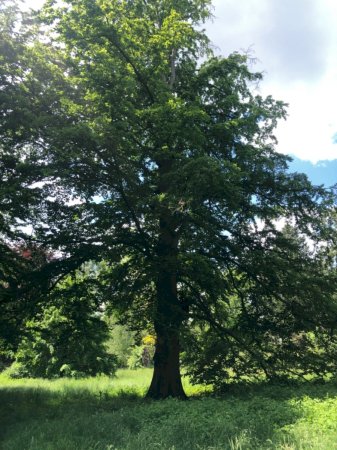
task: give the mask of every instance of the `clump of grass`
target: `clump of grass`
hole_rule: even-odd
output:
[[[188,394],[197,393],[189,401],[183,402],[173,399],[157,402],[147,400],[142,397],[150,381],[151,371],[147,369],[136,371],[119,371],[115,378],[101,377],[79,380],[9,380],[0,376],[0,426],[1,450],[148,450],[155,449],[188,450],[195,449],[221,450],[276,449],[291,450],[295,449],[332,450],[337,447],[337,387],[333,384],[318,386],[299,386],[295,388],[283,386],[258,386],[247,391],[228,392],[223,398],[204,394],[204,388],[192,388],[185,379]]]

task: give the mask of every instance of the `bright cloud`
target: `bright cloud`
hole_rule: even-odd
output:
[[[259,59],[255,69],[264,71],[265,79],[260,88],[263,95],[271,94],[275,98],[283,100],[289,104],[287,121],[279,125],[277,132],[279,143],[278,150],[284,153],[291,153],[299,158],[312,161],[337,159],[337,145],[333,142],[337,131],[337,2],[333,0],[225,0],[214,0],[214,22],[207,26],[208,34],[216,46],[217,52],[224,55],[239,50],[250,50]]]

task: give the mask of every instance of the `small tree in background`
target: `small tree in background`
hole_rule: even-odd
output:
[[[66,278],[53,290],[45,308],[34,319],[27,321],[25,335],[16,354],[16,361],[19,365],[17,373],[22,376],[39,377],[84,376],[100,374],[113,375],[118,364],[115,355],[108,353],[106,342],[109,336],[109,329],[106,323],[98,313],[101,303],[101,299],[94,278],[78,272],[75,276]]]
[[[133,348],[136,344],[135,333],[134,331],[129,330],[127,326],[116,323],[114,319],[105,319],[109,326],[109,339],[107,342],[107,346],[110,353],[116,355],[118,364],[119,367],[124,368],[128,367],[128,360],[131,354]]]

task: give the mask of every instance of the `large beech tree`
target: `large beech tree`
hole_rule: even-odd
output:
[[[61,5],[49,0],[39,15],[51,34],[33,48],[39,65],[20,81],[43,111],[30,124],[31,135],[30,144],[44,164],[46,181],[43,188],[48,194],[41,204],[41,222],[35,226],[36,240],[59,251],[65,260],[105,259],[109,267],[102,276],[110,302],[124,320],[153,327],[156,335],[153,378],[148,393],[150,398],[186,397],[181,382],[179,363],[181,330],[197,323],[205,323],[223,337],[239,358],[241,349],[248,352],[255,325],[262,321],[266,328],[276,298],[286,311],[282,317],[296,317],[296,330],[335,327],[334,303],[331,296],[336,286],[335,277],[323,278],[305,276],[308,267],[320,270],[321,264],[314,251],[304,260],[294,257],[294,246],[276,225],[279,220],[289,219],[301,235],[308,237],[313,248],[320,240],[328,243],[332,236],[327,217],[332,207],[332,198],[324,189],[312,186],[304,175],[288,173],[287,157],[276,152],[273,133],[279,119],[285,118],[285,104],[270,97],[263,98],[255,92],[262,74],[251,72],[246,55],[233,54],[226,58],[214,56],[201,26],[210,16],[210,2],[206,0],[64,0]],[[262,339],[251,347],[250,357],[268,374],[268,354],[257,350],[263,343]],[[296,262],[297,278],[291,275],[290,264]],[[35,94],[29,86],[33,79],[35,83]],[[311,322],[303,311],[310,309]],[[290,297],[290,285],[297,291]],[[302,291],[298,283],[306,283]],[[245,327],[250,330],[245,339]]]

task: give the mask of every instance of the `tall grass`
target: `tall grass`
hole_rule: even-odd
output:
[[[185,387],[192,399],[186,402],[170,399],[158,402],[146,400],[142,397],[150,382],[151,372],[148,368],[136,371],[120,370],[115,378],[101,377],[78,380],[10,380],[5,375],[0,376],[0,449],[5,450],[137,450],[165,449],[176,450],[206,449],[210,450],[221,449],[237,450],[246,449],[313,449],[330,450],[337,449],[337,388],[335,384],[301,386],[296,388],[276,386],[259,386],[249,389],[239,389],[228,393],[223,397],[214,397],[199,387],[192,387],[185,379]]]

